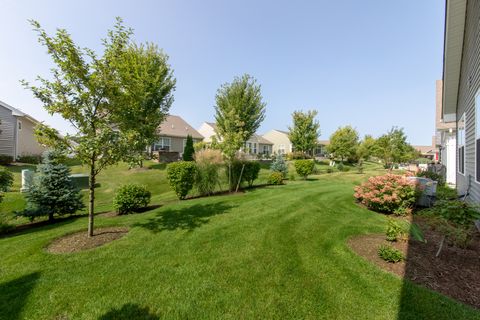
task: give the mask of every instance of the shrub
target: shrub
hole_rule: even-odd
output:
[[[304,153],[305,152],[296,151],[287,154],[287,159],[290,160],[308,159],[310,159],[310,156]]]
[[[333,173],[334,170],[331,168],[327,168],[326,172],[329,173]]]
[[[182,157],[183,161],[193,161],[194,159],[194,155],[195,151],[193,143],[193,140],[191,135],[187,135],[186,143],[184,149],[184,151]]]
[[[406,233],[406,231],[404,227],[398,222],[393,219],[389,218],[388,221],[386,231],[386,239],[389,241],[395,241],[400,240],[402,236],[404,237]]]
[[[357,168],[357,173],[359,174],[363,174],[364,170],[364,169],[363,165],[358,165]]]
[[[393,213],[398,216],[407,216],[411,214],[412,214],[413,211],[411,207],[403,206],[403,205],[399,207],[395,209],[394,209]]]
[[[445,179],[441,175],[434,172],[428,171],[420,171],[415,175],[418,177],[424,177],[438,182],[438,186],[444,186],[445,184]]]
[[[4,167],[0,167],[0,192],[7,192],[12,187],[14,178],[12,173]]]
[[[340,171],[344,171],[344,169],[345,167],[343,163],[340,163],[337,165],[337,169]]]
[[[218,174],[219,168],[222,162],[222,155],[219,150],[209,149],[203,149],[195,152],[195,160],[197,165],[197,169],[195,179],[195,185],[199,193],[204,196],[213,194],[217,186],[220,182],[219,173]]]
[[[475,220],[480,219],[480,214],[478,210],[478,206],[474,205],[458,200],[443,200],[441,201],[437,201],[434,206],[434,210],[441,216],[450,222],[451,222],[457,226],[465,228],[472,226]]]
[[[84,208],[81,194],[70,178],[70,168],[59,162],[60,157],[57,152],[46,152],[43,157],[43,163],[38,166],[35,178],[26,195],[27,201],[27,207],[24,211],[18,212],[15,214],[27,217],[31,220],[37,217],[47,215],[50,221],[54,219],[54,214],[62,215],[67,214],[74,214],[75,212]]]
[[[257,161],[246,161],[248,162],[245,162],[244,172],[243,170],[242,180],[247,182],[249,187],[253,187],[253,181],[257,179],[261,168],[260,163]]]
[[[180,161],[167,164],[167,178],[171,187],[172,187],[176,194],[178,198],[182,200],[186,197],[189,192],[193,187],[195,180],[197,168],[195,162],[187,161]]]
[[[456,189],[451,188],[447,186],[438,186],[436,192],[436,199],[439,200],[455,200],[459,197],[458,196]]]
[[[315,164],[312,160],[296,160],[294,163],[295,169],[297,173],[305,179],[313,172]]]
[[[13,157],[9,155],[1,154],[0,155],[0,165],[4,165],[3,166],[11,164],[13,161]]]
[[[272,163],[270,167],[270,170],[274,172],[279,172],[283,175],[284,179],[287,175],[288,171],[288,167],[285,161],[283,156],[280,154],[278,154],[275,159]]]
[[[295,181],[296,179],[295,173],[293,172],[292,171],[289,175],[289,180],[291,181]]]
[[[17,157],[17,161],[21,163],[33,164],[37,164],[41,163],[42,159],[42,155],[21,155]]]
[[[282,185],[283,183],[283,177],[282,173],[274,171],[274,172],[271,173],[268,178],[268,184],[273,185]]]
[[[127,184],[122,186],[116,191],[113,202],[114,209],[120,214],[127,214],[138,211],[143,208],[147,207],[150,202],[151,198],[151,194],[145,186],[138,185],[134,184]]]
[[[370,209],[375,211],[387,213],[392,213],[401,208],[411,208],[415,203],[418,195],[417,188],[415,183],[406,179],[404,176],[392,174],[385,174],[387,175],[373,177],[369,178],[368,181],[363,183],[359,186],[355,187],[355,192],[354,197],[359,201]]]
[[[378,253],[379,257],[388,262],[395,263],[404,260],[404,256],[402,252],[396,249],[391,246],[385,245],[381,245],[378,249]]]
[[[257,180],[260,169],[260,164],[256,161],[239,160],[235,160],[232,164],[231,171],[232,175],[230,183],[230,190],[235,190],[238,185],[242,186],[242,182],[247,182],[249,186],[252,186],[255,179]],[[229,174],[229,169],[227,166],[226,171],[227,179]],[[239,179],[241,180],[239,184]]]

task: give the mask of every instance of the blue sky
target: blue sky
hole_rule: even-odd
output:
[[[180,115],[195,127],[206,121],[213,120],[216,89],[223,83],[231,81],[234,76],[248,73],[254,76],[262,86],[263,97],[267,105],[267,116],[260,129],[260,134],[274,128],[287,130],[293,110],[317,109],[322,132],[321,139],[326,139],[339,126],[350,124],[358,129],[361,134],[381,135],[394,125],[404,128],[412,144],[430,144],[434,132],[435,80],[442,77],[444,0],[413,0],[391,1],[380,0],[254,1],[199,1],[41,1],[1,0],[0,5],[0,39],[0,99],[63,131],[71,130],[61,118],[49,116],[31,94],[20,86],[19,79],[33,80],[37,75],[48,76],[52,64],[44,49],[39,44],[26,19],[37,19],[50,34],[58,27],[66,28],[79,45],[101,51],[100,40],[113,25],[116,16],[122,17],[127,25],[134,29],[136,42],[155,42],[168,54],[178,82],[171,113]]]

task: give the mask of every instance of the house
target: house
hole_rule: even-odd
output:
[[[152,145],[152,151],[157,152],[162,152],[177,153],[180,157],[183,153],[188,135],[191,135],[194,143],[202,141],[204,138],[201,134],[180,117],[175,115],[169,115],[160,126],[158,130],[159,134],[159,138],[157,142]]]
[[[328,156],[327,147],[330,143],[330,141],[328,140],[318,140],[317,148],[316,148],[314,152],[315,156],[323,157]]]
[[[456,181],[456,125],[455,121],[447,121],[443,119],[442,112],[443,84],[442,80],[436,80],[436,118],[435,122],[436,132],[436,146],[438,149],[438,160],[445,168],[445,179],[448,184],[455,185]]]
[[[272,153],[275,154],[285,154],[289,153],[293,151],[293,146],[289,138],[289,133],[285,131],[273,129],[264,134],[263,137],[272,143]]]
[[[252,155],[268,155],[272,154],[272,148],[274,144],[266,138],[261,136],[257,134],[253,134],[246,142],[244,148],[241,150]],[[207,143],[212,143],[214,139],[215,139],[221,143],[222,139],[217,133],[216,128],[216,124],[211,122],[205,122],[199,127],[198,131],[205,137],[203,141]]]
[[[430,159],[430,160],[434,161],[438,161],[439,156],[438,154],[438,150],[436,146],[436,136],[432,136],[432,144],[430,145],[413,145],[413,148],[419,152],[421,157]]]
[[[468,199],[475,202],[480,202],[480,44],[478,40],[480,32],[480,1],[472,0],[446,0],[446,7],[443,72],[442,119],[446,122],[455,121],[457,130],[456,153],[457,170],[456,179],[457,190],[461,194],[469,194]]]
[[[0,101],[0,118],[1,122],[0,127],[0,155],[10,155],[15,161],[19,156],[30,155],[40,155],[47,149],[38,142],[34,133],[34,128],[39,122],[32,117],[4,102]]]

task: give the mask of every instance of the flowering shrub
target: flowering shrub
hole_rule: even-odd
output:
[[[415,182],[407,180],[405,176],[392,174],[385,174],[387,175],[373,177],[369,178],[367,182],[365,182],[359,186],[355,187],[355,192],[354,197],[360,202],[372,210],[387,213],[392,213],[401,211],[405,211],[405,209],[410,208],[415,204],[418,193]]]

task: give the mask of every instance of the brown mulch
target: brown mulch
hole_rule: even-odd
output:
[[[439,247],[442,235],[428,226],[422,218],[415,218],[415,221],[421,228],[428,243],[423,243],[413,239],[391,243],[385,240],[385,235],[364,235],[352,238],[348,242],[349,246],[358,254],[371,261],[384,270],[391,272],[401,277],[405,277],[416,283],[443,294],[464,303],[480,309],[480,236],[477,232],[472,244],[467,249],[463,249],[445,244],[438,259],[435,255]],[[381,259],[377,253],[378,247],[385,243],[391,244],[396,248],[404,253],[406,260],[398,263],[389,263]]]
[[[94,230],[94,237],[87,237],[87,231],[85,230],[64,236],[56,239],[47,248],[48,252],[57,254],[64,253],[74,253],[98,247],[115,240],[119,239],[128,233],[128,228],[124,227],[108,227],[104,228],[99,228]]]

